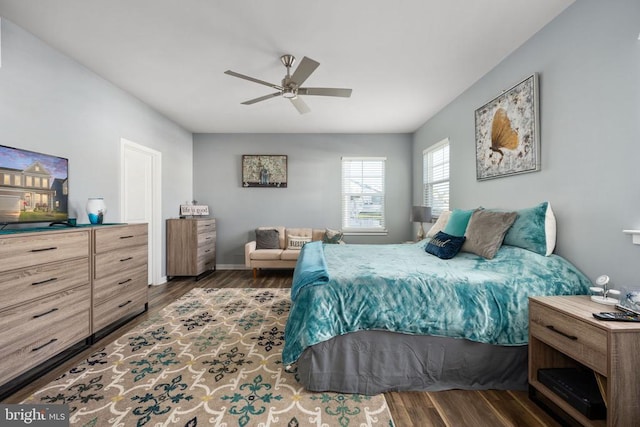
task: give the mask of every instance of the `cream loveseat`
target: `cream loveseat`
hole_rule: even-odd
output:
[[[257,270],[265,268],[280,269],[294,269],[301,249],[305,242],[322,240],[327,230],[323,229],[301,228],[286,228],[282,226],[276,227],[259,227],[256,231],[256,240],[245,243],[245,263],[247,267],[253,269],[254,278],[257,277]],[[266,242],[267,248],[259,248],[261,242],[263,247],[266,240],[274,239],[275,233],[268,234],[273,230],[277,230],[277,241]],[[260,238],[266,235],[266,238]]]

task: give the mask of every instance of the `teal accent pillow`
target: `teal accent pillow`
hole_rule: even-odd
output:
[[[442,259],[452,259],[460,250],[465,241],[465,236],[453,236],[439,231],[427,244],[425,247],[425,251]]]
[[[516,211],[518,216],[510,229],[505,236],[503,244],[519,247],[529,250],[544,256],[548,256],[552,254],[555,247],[556,239],[556,224],[555,217],[548,202],[544,202],[534,207]]]
[[[466,210],[454,209],[449,216],[449,218],[443,232],[449,235],[456,236],[464,236],[466,229],[472,214],[473,214],[474,210]]]

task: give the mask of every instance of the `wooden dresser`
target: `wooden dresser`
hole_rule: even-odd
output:
[[[70,231],[50,231],[0,235],[0,343],[0,385],[5,383],[89,336],[91,332],[91,299],[89,250],[90,236],[89,228]]]
[[[147,224],[132,224],[93,228],[93,322],[92,329],[94,333],[116,321],[147,308],[148,298],[148,253]]]
[[[0,396],[8,395],[12,390],[38,376],[41,371],[63,360],[90,343],[98,331],[147,308],[147,224],[125,224],[56,229],[44,228],[0,234],[0,338]]]
[[[167,244],[167,274],[168,278],[175,276],[199,276],[216,268],[216,221],[212,218],[186,218],[184,219],[168,219],[166,232]]]
[[[555,296],[553,297],[532,297],[529,301],[529,326],[530,330],[529,353],[529,381],[533,398],[537,392],[552,402],[581,424],[587,426],[637,426],[640,421],[640,323],[609,321],[601,321],[593,318],[592,312],[615,311],[615,308],[591,302],[588,296]],[[575,367],[580,366],[592,370],[599,383],[607,409],[607,420],[590,420],[575,409],[537,379],[538,369],[549,368]]]

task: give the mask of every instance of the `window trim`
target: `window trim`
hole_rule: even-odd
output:
[[[439,150],[446,146],[450,148],[450,143],[449,138],[444,138],[444,139],[434,144],[423,150],[423,194],[422,196],[424,205],[432,207],[432,216],[437,219],[442,211],[449,210],[449,203],[440,210],[438,209],[434,210],[434,207],[428,199],[428,187],[433,185],[447,182],[448,186],[448,195],[450,199],[450,152],[449,150],[448,171],[446,179],[435,180],[429,183],[429,156]]]
[[[341,159],[341,209],[340,213],[342,230],[345,235],[372,236],[387,235],[388,231],[386,225],[387,220],[386,207],[386,175],[387,157],[372,157],[350,156],[343,156]],[[347,194],[357,194],[355,193],[346,193],[344,186],[344,166],[346,161],[378,161],[382,162],[382,183],[383,187],[381,193],[383,199],[382,208],[382,227],[357,228],[351,227],[346,227],[345,222],[345,214],[346,210],[345,201]],[[363,194],[367,193],[359,193]]]

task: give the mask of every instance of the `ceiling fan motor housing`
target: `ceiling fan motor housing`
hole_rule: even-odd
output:
[[[286,54],[281,56],[281,60],[284,65],[288,68],[292,67],[295,62],[295,56],[288,54]]]

